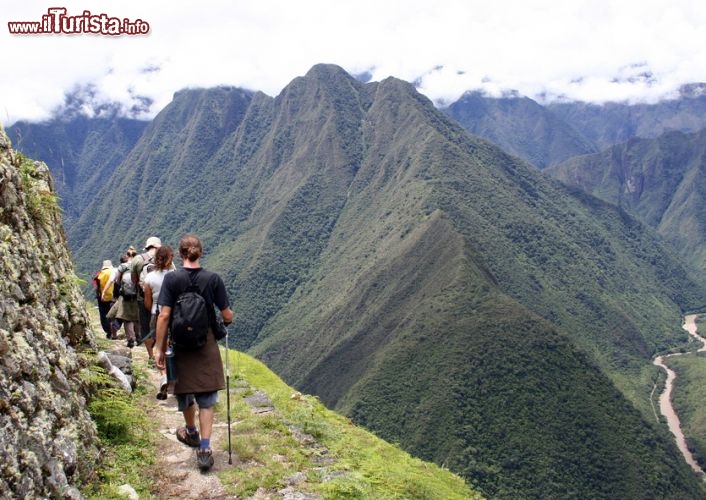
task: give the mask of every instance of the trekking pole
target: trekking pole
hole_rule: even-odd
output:
[[[230,398],[230,375],[229,360],[230,356],[228,344],[228,335],[229,337],[227,326],[226,329],[225,344],[226,366],[226,383],[227,415],[228,437],[228,452],[229,456],[228,463],[232,465],[232,460],[231,435],[231,421]]]

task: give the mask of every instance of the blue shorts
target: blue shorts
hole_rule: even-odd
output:
[[[184,411],[195,402],[199,408],[210,408],[219,402],[219,394],[217,390],[212,392],[206,392],[191,394],[177,394],[175,395],[178,405],[178,411]]]

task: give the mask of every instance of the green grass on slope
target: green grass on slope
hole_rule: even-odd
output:
[[[282,480],[299,472],[306,473],[306,481],[297,485],[298,489],[318,494],[326,498],[374,498],[465,499],[482,497],[470,490],[461,478],[442,468],[412,457],[397,447],[352,424],[350,420],[327,409],[314,397],[300,394],[283,382],[262,363],[243,353],[230,350],[231,387],[247,387],[231,397],[232,421],[236,422],[232,429],[238,459],[249,465],[224,471],[220,477],[239,497],[251,495],[260,487],[279,490],[285,486]],[[245,402],[245,398],[255,391],[265,392],[271,400],[276,411],[269,415],[256,415]]]
[[[230,364],[232,454],[235,465],[218,474],[225,487],[239,498],[250,498],[259,490],[277,491],[286,487],[289,479],[303,472],[307,479],[295,485],[298,491],[310,492],[326,499],[481,499],[460,477],[436,465],[414,458],[397,447],[352,424],[350,420],[327,409],[314,397],[300,394],[286,384],[262,363],[243,353],[230,350]],[[132,396],[115,387],[115,382],[100,368],[91,364],[83,375],[96,390],[89,404],[100,435],[104,458],[99,466],[95,483],[84,485],[83,494],[91,499],[120,498],[119,485],[131,484],[142,498],[152,498],[152,479],[144,474],[145,467],[157,462],[155,437],[160,423],[151,416],[154,399],[146,395],[144,371],[139,364],[134,367],[139,384]],[[275,413],[261,414],[253,411],[244,398],[257,392],[265,393],[275,408]],[[226,421],[226,396],[222,395],[217,409],[219,421]],[[96,307],[87,306],[95,331],[100,331]],[[97,340],[99,347],[109,345],[101,335]]]

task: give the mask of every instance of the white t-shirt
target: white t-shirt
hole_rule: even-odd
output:
[[[172,269],[167,270],[158,270],[152,271],[147,274],[145,278],[145,285],[150,287],[152,294],[152,302],[151,313],[156,315],[158,299],[164,277],[167,273],[172,271]]]

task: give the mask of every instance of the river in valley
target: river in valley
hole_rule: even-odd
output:
[[[680,420],[673,407],[671,400],[672,391],[676,378],[676,373],[665,364],[664,360],[669,357],[682,355],[682,353],[677,353],[664,356],[659,356],[652,362],[657,366],[665,370],[667,377],[664,390],[659,398],[659,403],[660,411],[667,421],[669,429],[675,437],[676,443],[686,461],[697,474],[706,482],[706,475],[698,464],[687,446],[685,438],[681,429]],[[704,345],[696,352],[701,352],[706,351],[706,340],[698,334],[696,322],[697,315],[687,315],[683,327],[688,333],[699,341]]]

